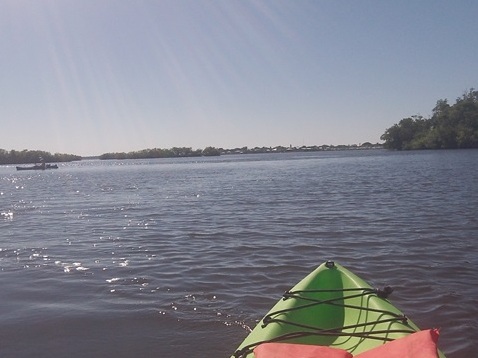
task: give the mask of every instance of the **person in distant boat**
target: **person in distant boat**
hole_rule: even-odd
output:
[[[40,166],[43,171],[46,167],[46,164],[43,158],[41,157],[39,158],[40,162]]]

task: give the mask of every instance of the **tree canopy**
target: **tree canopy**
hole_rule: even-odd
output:
[[[198,149],[194,150],[188,147],[174,147],[170,149],[163,149],[157,148],[151,149],[147,149],[125,153],[126,152],[116,153],[107,153],[103,154],[98,158],[103,160],[108,159],[115,159],[119,160],[128,159],[140,159],[163,158],[189,157],[210,156],[221,155],[218,149],[212,147],[208,147],[203,150]]]
[[[48,152],[44,151],[36,150],[24,150],[20,151],[12,150],[8,151],[0,148],[0,164],[17,164],[38,163],[42,161],[47,162],[66,162],[78,160],[82,160],[80,156],[69,154],[64,154],[58,153],[52,154]]]
[[[390,149],[402,150],[425,149],[445,149],[468,148],[478,148],[478,92],[472,88],[464,93],[461,97],[457,98],[455,104],[450,105],[446,99],[438,100],[430,118],[426,119],[420,115],[416,115],[403,119],[398,123],[387,129],[380,139],[385,140],[384,147]]]

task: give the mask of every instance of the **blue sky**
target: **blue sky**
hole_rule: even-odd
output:
[[[36,149],[84,156],[149,148],[191,147],[197,149],[209,146],[229,148],[247,146],[346,144],[378,142],[384,130],[405,117],[418,114],[428,117],[437,100],[447,98],[451,103],[467,89],[478,86],[478,1],[396,1],[268,0],[258,1],[222,0],[136,0],[0,0],[0,149]]]

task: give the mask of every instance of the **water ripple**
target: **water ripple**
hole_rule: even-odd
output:
[[[441,346],[450,358],[470,357],[478,350],[476,343],[478,310],[476,280],[478,224],[477,151],[374,152],[357,152],[240,156],[201,159],[107,162],[95,161],[66,164],[56,173],[17,173],[0,166],[0,262],[2,314],[0,320],[0,356],[31,356],[41,352],[58,352],[56,356],[135,356],[155,353],[159,356],[228,356],[280,295],[326,259],[333,259],[348,267],[375,286],[391,285],[396,288],[391,300],[422,327],[441,327]],[[76,342],[89,341],[88,348]]]

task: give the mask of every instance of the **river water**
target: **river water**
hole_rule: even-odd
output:
[[[395,152],[373,150],[355,151],[223,156],[219,157],[121,161],[89,161],[61,164],[58,170],[17,172],[13,166],[0,166],[0,357],[229,357],[256,323],[280,297],[282,293],[327,259],[335,260],[376,286],[391,285],[396,289],[390,300],[422,328],[441,327],[440,348],[451,358],[475,356],[478,349],[478,150]]]

